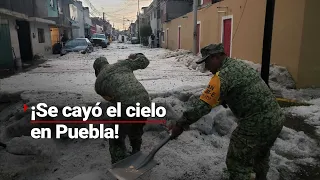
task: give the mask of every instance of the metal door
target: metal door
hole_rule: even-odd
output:
[[[196,53],[198,54],[200,51],[200,24],[197,24],[197,30],[196,28],[197,32],[197,40]]]
[[[0,48],[1,52],[0,61],[0,69],[10,69],[14,68],[14,64],[12,52],[11,42],[9,25],[7,20],[0,19]]]
[[[230,57],[231,51],[231,21],[232,23],[231,19],[225,19],[223,22],[223,42],[226,55]]]
[[[178,27],[178,49],[181,49],[181,27]]]

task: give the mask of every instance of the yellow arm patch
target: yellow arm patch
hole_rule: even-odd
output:
[[[212,107],[214,107],[218,105],[219,104],[220,96],[220,88],[221,84],[220,83],[219,72],[217,72],[211,79],[207,87],[200,97],[200,99],[208,104]]]

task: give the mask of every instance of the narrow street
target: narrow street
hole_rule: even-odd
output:
[[[95,78],[92,65],[95,59],[100,56],[105,56],[112,63],[127,57],[132,53],[142,52],[150,59],[150,65],[145,69],[134,72],[136,76],[149,92],[153,102],[164,105],[174,111],[168,114],[168,118],[178,115],[187,107],[187,103],[201,93],[211,77],[210,73],[203,73],[193,64],[198,58],[184,51],[172,51],[164,49],[157,49],[143,48],[138,45],[125,44],[113,42],[107,49],[98,49],[90,54],[68,54],[64,56],[50,56],[49,60],[28,72],[18,74],[1,80],[2,103],[0,115],[2,121],[0,133],[2,139],[17,137],[25,141],[32,141],[28,136],[31,126],[27,115],[20,116],[23,103],[31,104],[41,102],[57,106],[91,104],[105,101],[95,94],[94,87]],[[142,177],[143,180],[161,180],[196,179],[203,180],[212,179],[219,180],[226,176],[222,173],[226,167],[225,160],[231,134],[236,125],[236,120],[231,111],[219,106],[192,126],[190,130],[183,133],[178,140],[173,140],[163,147],[157,154],[155,158],[160,164]],[[6,162],[0,164],[0,179],[7,180],[11,179],[20,180],[28,179],[37,180],[83,180],[109,180],[113,179],[107,171],[110,166],[110,155],[108,151],[108,141],[99,139],[94,140],[66,139],[55,140],[49,139],[43,139],[35,144],[41,154],[40,156],[15,156],[0,149],[0,162]],[[295,179],[308,177],[316,180],[319,176],[319,131],[320,105],[314,105],[309,107],[294,107],[285,109],[286,114],[296,125],[289,123],[284,127],[271,152],[269,179]],[[143,138],[143,152],[148,152],[162,139],[168,135],[161,126],[146,126]],[[299,91],[290,90],[291,96],[300,96]],[[6,98],[5,92],[18,95],[11,95],[12,100]],[[311,102],[320,102],[317,98]],[[290,91],[283,87],[284,92]]]
[[[320,0],[296,1],[278,0],[107,0],[0,0],[0,180],[205,180],[241,179],[246,175],[252,179],[285,180],[320,180],[320,63],[318,59],[320,36],[320,21],[316,18],[320,8]],[[106,57],[110,65],[120,60],[129,60],[133,63],[103,66],[103,70],[94,70],[93,65],[97,58],[99,66],[105,63],[99,57]],[[150,62],[146,68],[133,71],[127,69],[146,65],[145,56]],[[145,57],[139,59],[137,53],[143,53]],[[136,127],[131,123],[140,123]],[[143,90],[142,84],[148,93]]]
[[[107,58],[110,64],[114,63],[118,60],[127,58],[130,54],[139,52],[143,53],[149,58],[150,62],[148,68],[134,72],[136,76],[151,94],[156,93],[166,92],[182,86],[205,86],[208,81],[211,77],[199,72],[195,70],[190,70],[181,62],[177,62],[176,57],[169,58],[165,58],[176,54],[164,49],[158,49],[141,48],[140,45],[135,45],[118,43],[114,43],[106,49],[98,49],[94,52],[90,54],[73,53],[62,56],[52,56],[46,63],[39,65],[39,67],[28,72],[17,75],[1,80],[1,91],[17,92],[18,91],[37,91],[60,92],[65,92],[78,93],[84,96],[85,99],[95,101],[100,97],[95,94],[94,87],[95,77],[93,67],[93,63],[96,58],[100,56],[103,56]]]

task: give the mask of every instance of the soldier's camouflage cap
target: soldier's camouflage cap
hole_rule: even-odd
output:
[[[100,70],[101,67],[106,64],[109,64],[106,58],[104,57],[100,57],[98,58],[94,61],[93,68],[96,70]]]
[[[201,52],[202,58],[195,63],[199,64],[203,63],[210,55],[218,54],[216,53],[222,53],[224,52],[224,48],[222,43],[218,43],[220,44],[211,44],[201,49]]]
[[[94,68],[96,77],[97,77],[100,72],[102,67],[107,64],[109,64],[106,58],[104,57],[100,57],[98,58],[94,61],[93,68]]]

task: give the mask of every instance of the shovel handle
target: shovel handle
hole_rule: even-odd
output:
[[[171,140],[171,136],[168,137],[164,139],[151,151],[150,156],[152,153],[153,157],[165,144]]]
[[[137,170],[143,167],[154,158],[155,154],[168,142],[172,139],[172,136],[171,135],[169,136],[163,140],[153,149],[142,163],[136,168]]]

